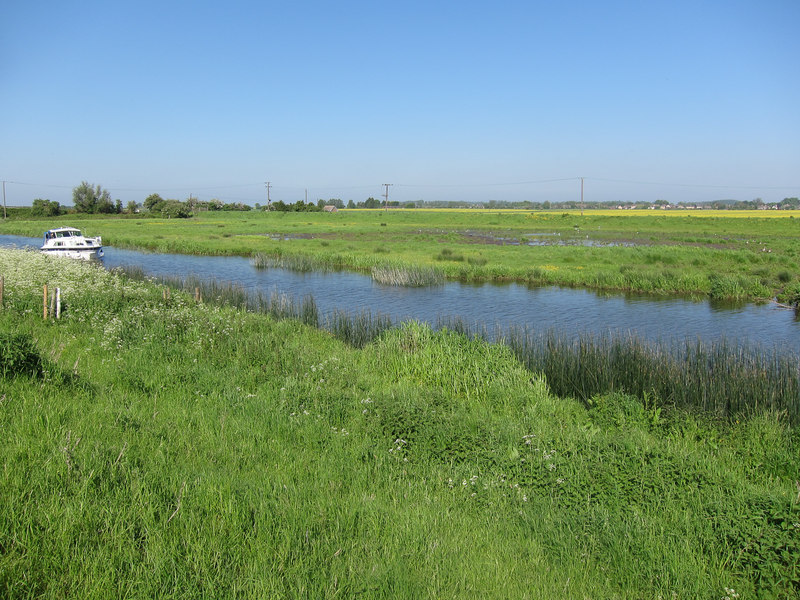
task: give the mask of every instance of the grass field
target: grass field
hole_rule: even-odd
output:
[[[783,414],[763,408],[723,417],[672,405],[651,394],[596,393],[585,401],[555,395],[542,371],[526,369],[510,348],[411,323],[386,330],[357,348],[297,319],[196,302],[190,295],[72,261],[55,261],[34,253],[0,250],[0,273],[5,277],[0,327],[0,591],[3,598],[349,598],[788,598],[800,595],[800,511],[796,482],[800,468],[800,435]],[[63,318],[43,319],[43,283],[62,289]]]
[[[309,268],[340,268],[392,274],[397,282],[420,282],[417,276],[402,276],[403,269],[432,274],[428,279],[448,278],[475,281],[509,280],[625,291],[763,300],[775,297],[788,304],[800,300],[800,250],[796,242],[800,233],[800,222],[791,211],[617,211],[557,212],[398,209],[393,211],[346,210],[335,213],[244,213],[206,212],[189,219],[164,220],[142,217],[102,218],[74,215],[46,220],[9,220],[0,224],[0,233],[40,236],[48,227],[69,222],[84,228],[88,234],[101,235],[107,245],[177,253],[254,256]]]

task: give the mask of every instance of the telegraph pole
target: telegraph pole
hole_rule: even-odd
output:
[[[384,183],[383,185],[385,188],[384,199],[385,197],[385,211],[389,212],[388,211],[388,199],[389,187],[393,185],[394,184]]]
[[[3,199],[3,217],[4,221],[7,217],[6,206],[6,200],[5,185],[6,181],[4,180],[2,181]]]
[[[269,182],[265,182],[266,191],[267,197],[267,209],[265,210],[269,211],[271,210],[271,206],[270,193],[271,183]]]
[[[580,177],[581,183],[581,216],[583,216],[584,206],[584,177]]]

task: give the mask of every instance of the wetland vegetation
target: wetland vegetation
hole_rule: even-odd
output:
[[[0,224],[0,233],[36,236],[67,219],[113,246],[174,253],[253,256],[263,265],[279,265],[308,270],[343,269],[390,275],[389,280],[419,284],[419,273],[428,273],[433,283],[443,278],[470,281],[519,281],[533,284],[575,286],[597,289],[754,300],[776,299],[789,305],[800,301],[800,250],[796,242],[800,233],[800,222],[791,211],[630,211],[556,212],[397,209],[393,210],[343,210],[336,213],[238,212],[200,212],[190,219],[168,219],[134,215],[113,216],[71,215],[54,218],[12,218]]]
[[[657,370],[641,346],[544,345],[551,368],[526,359],[526,335],[495,345],[451,326],[379,323],[368,315],[321,321],[311,300],[262,299],[258,306],[231,287],[204,288],[200,302],[193,291],[202,282],[182,281],[188,293],[137,274],[112,273],[83,262],[60,261],[31,252],[0,250],[4,290],[0,312],[0,462],[0,591],[7,598],[214,597],[292,597],[725,598],[787,598],[800,594],[800,505],[796,487],[800,463],[800,432],[787,407],[767,402],[768,393],[751,383],[744,404],[727,404],[730,387],[744,380],[787,377],[779,363],[719,347],[698,359],[713,368],[719,383],[705,390],[709,403],[680,402],[655,385],[635,389],[624,377],[608,389],[583,385],[584,395],[565,386],[577,369],[595,362]],[[43,284],[61,288],[62,319],[43,319]]]

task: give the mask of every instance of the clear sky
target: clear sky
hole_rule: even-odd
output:
[[[271,181],[271,200],[334,198],[358,201],[383,194],[382,183],[391,183],[390,200],[578,200],[583,176],[587,201],[701,201],[728,198],[773,201],[800,194],[800,0],[545,1],[273,1],[23,1],[4,4],[0,42],[0,179],[5,180],[8,205],[26,205],[39,196],[71,205],[71,189],[83,180],[103,186],[124,203],[158,193],[165,197],[266,203],[265,181]]]

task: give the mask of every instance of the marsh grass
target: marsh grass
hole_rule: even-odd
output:
[[[800,268],[795,241],[800,233],[800,221],[782,214],[758,215],[720,211],[704,211],[700,214],[617,211],[593,211],[584,215],[522,211],[436,211],[420,210],[383,213],[364,211],[342,211],[333,221],[328,214],[251,213],[199,214],[191,219],[161,220],[143,217],[108,218],[89,215],[69,215],[60,220],[9,220],[0,224],[0,230],[18,234],[38,236],[50,226],[74,222],[91,233],[102,234],[106,243],[119,247],[204,255],[233,255],[254,257],[264,268],[281,267],[300,271],[346,269],[367,273],[374,267],[384,267],[390,255],[392,264],[423,268],[434,262],[446,279],[476,281],[514,281],[661,294],[687,294],[723,299],[770,299],[790,303],[793,274]],[[481,240],[528,240],[531,233],[548,234],[543,245],[485,243]],[[623,266],[632,267],[623,273],[618,270]]]
[[[536,332],[524,328],[492,329],[485,324],[468,323],[458,318],[439,318],[435,324],[436,330],[449,330],[465,336],[506,345],[531,372],[543,374],[555,395],[573,397],[586,402],[597,394],[622,392],[642,398],[649,397],[663,406],[670,405],[727,417],[771,411],[783,413],[794,424],[800,423],[800,357],[781,349],[734,344],[725,340],[701,341],[645,341],[633,335],[591,335],[567,336],[556,331]],[[238,285],[189,277],[161,277],[154,280],[191,294],[200,288],[203,299],[217,304],[270,315],[279,319],[294,319],[328,330],[340,339],[359,349],[397,325],[390,317],[367,310],[358,313],[336,310],[321,316],[312,295],[299,299],[274,291],[268,294],[249,291]],[[139,270],[131,270],[130,277],[143,277]]]
[[[305,255],[293,254],[279,254],[269,255],[262,253],[257,253],[251,259],[251,264],[256,268],[261,269],[278,268],[301,272],[319,271],[323,272],[331,269],[331,265],[314,257]]]
[[[646,341],[631,335],[616,336],[583,334],[576,337],[566,336],[556,331],[538,332],[522,328],[490,331],[484,326],[470,325],[458,319],[439,320],[438,326],[472,337],[497,341],[508,346],[530,371],[544,375],[551,389],[556,395],[573,397],[586,402],[598,394],[623,393],[653,400],[661,406],[674,406],[728,418],[767,412],[783,413],[793,424],[800,425],[800,357],[779,348],[767,348],[731,343],[725,340],[701,341]]]
[[[743,598],[796,598],[800,592],[800,508],[795,498],[800,438],[783,413],[764,410],[737,419],[722,419],[618,391],[594,395],[584,402],[552,395],[549,378],[522,365],[515,348],[412,322],[394,326],[377,316],[336,316],[330,329],[345,330],[359,350],[301,322],[228,305],[219,289],[215,301],[194,302],[193,289],[163,294],[164,283],[134,279],[73,263],[55,262],[32,254],[0,252],[9,301],[0,313],[0,333],[24,336],[11,344],[34,362],[37,356],[72,377],[57,380],[23,367],[0,379],[0,594],[5,598],[464,598],[722,598],[733,590]],[[71,305],[60,321],[43,321],[35,303],[44,280],[67,289]],[[312,303],[274,299],[275,314],[312,314]],[[574,345],[560,354],[567,380],[577,369]],[[725,369],[733,364],[707,357],[702,360]],[[578,359],[603,361],[586,350]],[[257,303],[233,293],[229,301]],[[648,364],[635,352],[631,364]]]
[[[444,284],[445,279],[441,272],[434,268],[430,267],[390,266],[377,266],[372,268],[371,273],[372,279],[378,283],[385,285],[389,285],[403,287],[424,287]]]

